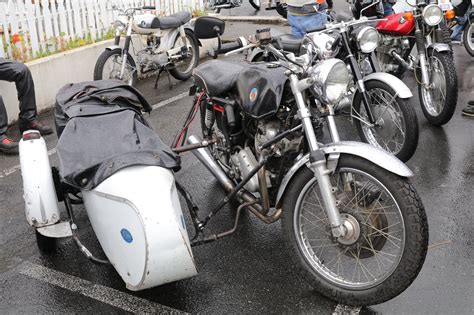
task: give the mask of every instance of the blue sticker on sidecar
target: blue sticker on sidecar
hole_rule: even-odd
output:
[[[131,243],[133,242],[133,238],[129,230],[128,230],[124,228],[120,231],[122,238],[126,241],[124,242]]]

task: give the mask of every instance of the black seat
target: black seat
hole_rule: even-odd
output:
[[[235,85],[243,66],[239,64],[235,63],[218,60],[212,60],[202,64],[194,69],[193,75],[195,83],[200,87],[204,89],[212,96],[218,96],[232,89]]]
[[[277,42],[276,40],[277,45],[275,46],[280,46],[279,48],[285,50],[283,51],[291,52],[297,54],[301,53],[300,52],[302,42],[302,38],[299,38],[292,34],[285,34],[276,37]]]
[[[166,29],[175,28],[185,24],[190,21],[191,17],[190,13],[186,11],[182,11],[165,17],[160,17],[159,20],[160,24],[160,28],[164,30]]]

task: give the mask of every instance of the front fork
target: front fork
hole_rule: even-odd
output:
[[[329,175],[333,172],[326,167],[326,158],[324,153],[319,147],[311,120],[311,113],[306,105],[300,88],[298,79],[296,75],[292,74],[290,77],[291,88],[295,96],[298,109],[298,114],[303,126],[310,150],[310,167],[317,179],[319,188],[321,193],[326,211],[331,227],[332,235],[337,238],[342,237],[347,233],[341,221],[340,213],[339,213],[333,193],[334,188],[332,187]]]
[[[132,28],[132,24],[133,23],[129,22],[125,39],[124,47],[122,51],[122,60],[121,69],[119,77],[120,80],[124,80],[123,79],[128,58],[128,53],[130,45],[131,40]],[[114,41],[117,41],[117,36],[116,34],[116,40]]]
[[[428,71],[428,65],[426,53],[426,40],[423,35],[423,33],[418,25],[415,31],[415,37],[417,48],[421,73],[422,77],[422,82],[423,88],[429,88],[430,85],[430,81]]]

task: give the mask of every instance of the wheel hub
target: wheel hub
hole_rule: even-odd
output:
[[[342,224],[346,231],[346,235],[342,236],[337,239],[340,244],[347,245],[351,245],[355,243],[359,239],[360,235],[360,226],[356,218],[353,216],[347,213],[343,213],[341,214]]]
[[[395,120],[399,120],[394,113],[393,108],[381,108],[381,106],[376,106],[374,109],[374,116],[377,117],[376,126],[377,133],[382,137],[386,139],[391,139],[396,132]]]

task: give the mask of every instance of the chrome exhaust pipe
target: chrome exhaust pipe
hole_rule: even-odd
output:
[[[220,166],[216,163],[214,159],[211,155],[207,148],[198,148],[200,149],[192,150],[192,152],[201,163],[206,167],[225,189],[229,192],[234,188],[234,184],[230,178],[226,175]],[[188,144],[195,144],[202,143],[200,137],[194,135],[190,135],[187,140]]]

